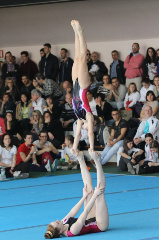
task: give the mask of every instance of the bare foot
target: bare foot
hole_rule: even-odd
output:
[[[75,20],[72,20],[71,23],[71,25],[73,29],[75,32],[76,34],[77,32],[75,24]]]
[[[74,20],[75,25],[77,32],[83,32],[83,28],[81,27],[79,22],[76,20]]]

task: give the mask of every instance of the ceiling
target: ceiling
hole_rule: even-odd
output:
[[[72,19],[78,19],[85,30],[85,36],[88,42],[101,42],[140,39],[159,38],[158,28],[159,0],[89,0],[85,1],[73,2],[39,5],[8,8],[0,8],[0,28],[1,32],[0,37],[0,47],[35,46],[41,45],[46,42],[53,44],[67,44],[75,42],[72,29],[70,23]]]

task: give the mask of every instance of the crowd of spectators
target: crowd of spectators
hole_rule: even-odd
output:
[[[27,51],[20,52],[22,62],[19,66],[9,50],[5,55],[5,61],[0,63],[0,135],[1,139],[0,152],[0,167],[5,168],[7,177],[28,177],[30,171],[55,171],[57,167],[60,156],[58,149],[62,147],[62,157],[68,163],[61,165],[68,169],[75,160],[70,151],[73,143],[73,136],[65,136],[65,130],[73,130],[75,136],[76,128],[76,116],[73,109],[72,100],[72,94],[73,90],[72,81],[72,71],[73,61],[68,55],[68,50],[64,48],[61,49],[61,62],[59,63],[57,57],[51,53],[51,45],[47,42],[40,51],[41,58],[38,65],[31,60]],[[154,172],[159,170],[155,163],[159,162],[159,157],[152,157],[152,153],[158,155],[159,129],[159,64],[157,52],[153,47],[147,48],[146,57],[139,53],[140,48],[138,43],[132,43],[132,51],[126,58],[124,62],[119,59],[119,54],[116,49],[111,52],[112,58],[112,62],[109,67],[99,60],[99,54],[95,51],[91,53],[90,50],[87,50],[87,60],[88,70],[91,80],[91,86],[87,93],[87,97],[94,117],[94,122],[97,126],[95,132],[95,145],[106,144],[101,157],[102,164],[108,162],[117,152],[117,166],[119,171],[123,171],[127,170],[133,174]],[[81,149],[89,145],[88,131],[83,126],[81,132],[80,147]],[[122,118],[123,113],[131,116],[126,120]],[[152,141],[147,144],[147,140],[150,136]]]

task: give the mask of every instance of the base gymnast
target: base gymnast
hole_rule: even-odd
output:
[[[104,192],[106,184],[105,176],[101,164],[100,157],[94,152],[90,151],[90,155],[95,162],[97,171],[97,186],[93,192],[93,189],[91,176],[85,163],[83,153],[80,151],[77,157],[80,164],[81,172],[84,184],[83,192],[83,196],[80,200],[71,210],[61,221],[57,220],[55,222],[51,222],[47,227],[47,231],[44,235],[46,239],[58,238],[60,235],[69,237],[82,235],[83,234],[94,233],[108,230],[107,229],[109,224],[109,219],[107,205],[105,199]],[[78,218],[74,218],[79,211],[83,204],[84,202],[84,210]]]
[[[93,115],[86,95],[87,92],[90,87],[91,83],[91,77],[89,76],[86,57],[87,53],[87,47],[83,34],[83,30],[80,25],[78,21],[72,19],[71,24],[75,33],[75,56],[74,63],[72,68],[73,90],[73,105],[74,111],[78,119],[77,122],[77,126],[76,133],[73,146],[73,149],[76,153],[81,135],[81,130],[83,123],[84,125],[84,129],[88,130],[88,133],[90,145],[90,149],[93,150],[94,148],[94,134],[93,132],[95,131],[94,127],[95,123]]]

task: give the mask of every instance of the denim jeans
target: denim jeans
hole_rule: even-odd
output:
[[[114,102],[116,101],[112,102],[108,102],[112,105],[113,108],[117,108],[118,110],[124,107],[124,101]]]
[[[123,140],[120,140],[111,147],[108,146],[108,143],[102,153],[101,158],[101,163],[102,165],[109,161],[113,156],[114,155],[116,154],[119,148],[119,147],[123,146]]]

